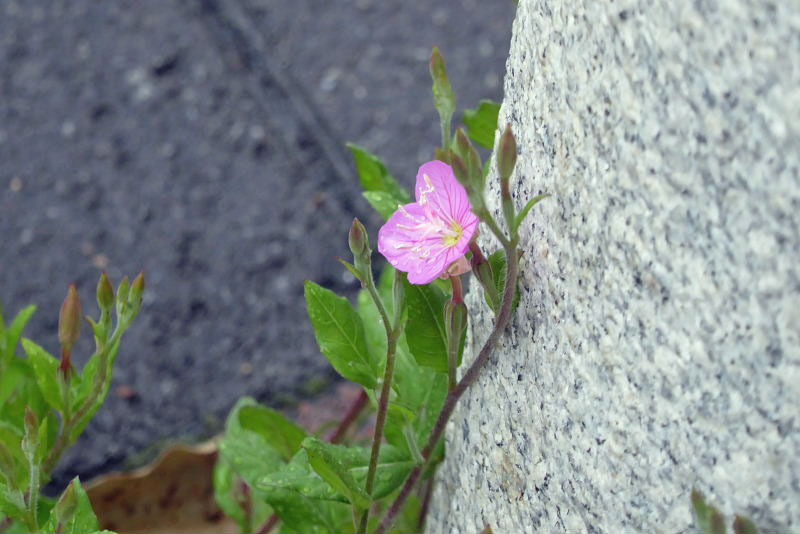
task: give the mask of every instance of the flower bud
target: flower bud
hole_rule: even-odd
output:
[[[98,283],[96,293],[98,305],[102,312],[109,313],[114,305],[114,289],[106,273],[103,271]]]
[[[128,301],[130,309],[129,311],[130,315],[130,320],[134,319],[140,310],[143,298],[143,294],[145,285],[145,281],[143,272],[140,272],[134,280],[131,285]]]
[[[434,104],[439,111],[447,110],[452,114],[456,107],[455,96],[447,75],[445,62],[438,48],[434,46],[429,64],[429,69],[433,84]]]
[[[68,289],[68,293],[62,305],[59,316],[59,321],[58,338],[63,350],[69,351],[78,339],[80,334],[81,318],[81,306],[75,285],[71,284]]]
[[[509,122],[501,136],[499,144],[499,153],[497,159],[497,166],[500,177],[502,181],[507,183],[511,176],[515,167],[517,156],[517,145],[512,130],[511,124]]]
[[[128,300],[130,289],[130,283],[128,278],[126,275],[120,283],[117,291],[116,300],[116,312],[119,321],[127,312],[128,306]]]
[[[364,282],[371,272],[371,252],[368,235],[366,229],[358,218],[354,218],[349,232],[348,239],[349,246],[354,258],[354,265],[357,271],[362,275],[359,279]]]
[[[35,412],[26,404],[24,418],[24,436],[21,443],[21,447],[29,462],[33,462],[38,445],[38,434],[39,422]]]
[[[434,159],[451,165],[451,160],[450,151],[447,151],[440,147],[436,147],[435,152]]]

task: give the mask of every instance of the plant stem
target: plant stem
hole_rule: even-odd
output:
[[[374,432],[369,466],[367,474],[365,489],[366,493],[371,496],[373,490],[379,456],[388,409],[388,405],[394,370],[396,346],[400,328],[399,324],[394,330],[370,275],[368,279],[367,288],[383,319],[387,338],[387,348],[386,363],[381,393],[379,401]],[[366,533],[369,514],[369,506],[362,513],[358,530],[360,534]]]
[[[49,479],[49,476],[66,448],[70,446],[70,435],[75,424],[79,422],[88,412],[103,392],[107,378],[108,364],[110,353],[119,342],[123,330],[119,326],[111,338],[100,350],[98,363],[99,367],[92,392],[70,418],[65,420],[60,433],[54,445],[42,465],[45,480]]]
[[[442,410],[437,420],[423,452],[423,456],[428,463],[431,454],[442,435],[458,401],[470,385],[475,382],[480,372],[485,365],[509,322],[511,316],[514,293],[518,274],[518,258],[516,252],[516,240],[511,241],[504,239],[509,246],[505,246],[507,258],[507,273],[501,308],[495,323],[495,327],[481,349],[477,358],[470,367],[456,387],[448,393]],[[409,495],[426,465],[422,465],[412,470],[401,491],[382,520],[375,534],[383,534],[390,527]]]

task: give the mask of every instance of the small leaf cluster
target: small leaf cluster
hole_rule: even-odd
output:
[[[141,274],[131,283],[125,277],[116,292],[104,273],[97,286],[97,300],[101,315],[96,319],[85,317],[93,332],[96,348],[81,372],[76,372],[71,359],[71,351],[80,333],[81,307],[76,288],[71,286],[60,313],[58,338],[61,346],[61,358],[56,358],[40,345],[21,335],[36,310],[34,306],[25,307],[7,326],[0,307],[0,523],[5,521],[8,526],[6,532],[67,533],[89,533],[98,531],[99,527],[87,496],[78,479],[74,479],[56,502],[39,495],[40,488],[46,484],[64,451],[73,445],[108,395],[114,362],[119,351],[122,336],[132,323],[141,308],[145,280]],[[17,354],[20,341],[26,357]]]

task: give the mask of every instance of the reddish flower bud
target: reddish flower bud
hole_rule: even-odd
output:
[[[60,311],[58,337],[63,350],[69,351],[80,336],[81,316],[81,306],[75,285],[71,284],[68,290],[68,294],[63,303]]]
[[[509,123],[501,136],[499,147],[499,154],[497,160],[498,171],[502,182],[507,183],[510,178],[515,166],[517,157],[517,145],[512,130],[511,124]]]

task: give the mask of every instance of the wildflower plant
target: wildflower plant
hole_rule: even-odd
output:
[[[488,148],[494,146],[499,106],[487,100],[463,115],[466,127],[452,135],[451,122],[457,105],[441,54],[434,48],[430,64],[434,102],[440,118],[443,145],[434,151],[434,159],[419,168],[413,196],[397,182],[380,159],[357,145],[350,145],[366,200],[387,220],[378,233],[377,248],[389,263],[377,277],[368,230],[355,218],[347,238],[354,260],[340,262],[362,283],[356,304],[309,280],[305,284],[306,305],[321,351],[341,376],[362,386],[363,392],[329,436],[313,435],[272,409],[246,398],[239,402],[229,416],[215,475],[216,498],[222,509],[237,521],[242,532],[268,533],[278,526],[284,533],[415,532],[422,530],[436,465],[444,457],[443,431],[459,399],[480,373],[509,321],[515,306],[518,271],[518,228],[532,207],[546,195],[536,196],[518,211],[509,186],[516,160],[516,145],[509,125],[498,139],[495,159],[500,180],[502,222],[497,222],[483,199],[488,170],[472,142]],[[468,311],[463,299],[462,277],[472,271],[496,320],[474,363],[458,378],[467,331]],[[371,443],[364,444],[351,437],[354,423],[366,417],[370,409],[376,413]],[[486,255],[476,241],[480,227],[494,235],[503,248]]]
[[[70,286],[59,315],[58,338],[61,349],[60,359],[50,355],[43,347],[21,336],[25,327],[35,312],[35,306],[30,306],[19,312],[7,326],[0,307],[0,532],[14,533],[21,532],[46,534],[99,532],[99,526],[88,497],[77,478],[73,479],[56,502],[40,495],[40,489],[46,485],[65,450],[74,444],[108,395],[114,363],[123,336],[141,309],[145,278],[140,273],[131,284],[125,277],[115,292],[106,274],[101,275],[97,288],[97,300],[101,315],[97,320],[85,317],[93,332],[97,349],[79,373],[72,362],[72,350],[81,332],[82,310],[76,287]],[[20,340],[26,356],[17,355]]]

